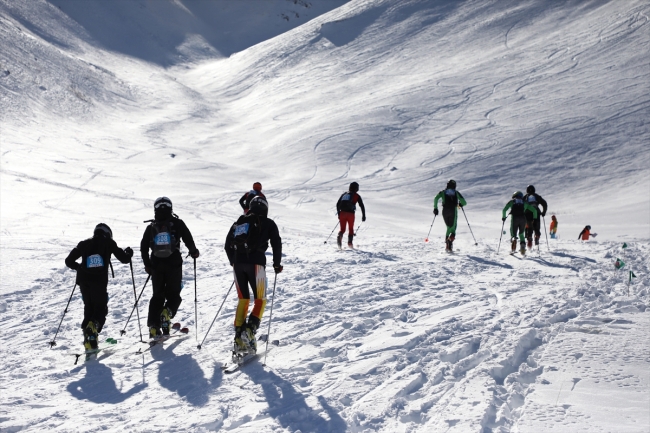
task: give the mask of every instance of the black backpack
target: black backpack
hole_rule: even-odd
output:
[[[233,226],[233,248],[239,253],[245,252],[247,255],[251,252],[256,250],[265,251],[268,246],[263,243],[261,237],[262,230],[260,217],[253,213],[240,216]]]
[[[511,214],[514,216],[520,216],[524,215],[524,200],[519,198],[514,198],[512,201]]]
[[[445,189],[444,192],[443,208],[449,208],[453,209],[458,206],[458,202],[457,191],[454,189]]]
[[[173,223],[170,219],[165,221],[151,221],[151,236],[150,247],[154,256],[160,258],[167,258],[178,248],[177,241],[173,227]]]
[[[341,203],[340,207],[341,211],[350,212],[354,213],[356,210],[356,206],[353,200],[354,194],[355,193],[347,192],[341,196]]]

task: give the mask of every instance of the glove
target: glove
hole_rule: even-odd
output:
[[[145,270],[147,274],[151,275],[153,271],[150,267],[146,266],[145,265]]]
[[[436,217],[439,213],[438,209],[436,208],[435,207],[433,211],[434,215],[436,215]]]
[[[542,218],[543,217],[547,214],[546,213],[544,210],[541,214]]]
[[[134,253],[133,254],[133,250],[129,247],[128,247],[124,249],[125,254],[130,258],[132,258]]]
[[[279,265],[273,265],[273,268],[276,274],[278,274],[282,272],[283,268],[283,266]]]
[[[362,218],[362,222],[365,222],[366,220],[366,218],[365,214]]]
[[[200,255],[199,250],[197,249],[190,254],[192,258],[197,259]]]
[[[507,218],[505,217],[504,217],[503,216],[502,220],[504,223]]]
[[[459,203],[458,206],[459,208],[463,208],[463,205]]]

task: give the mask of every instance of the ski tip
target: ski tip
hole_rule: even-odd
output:
[[[179,332],[183,334],[187,334],[189,333],[189,329],[186,327],[179,330]]]

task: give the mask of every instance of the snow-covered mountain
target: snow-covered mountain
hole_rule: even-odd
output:
[[[5,339],[0,374],[0,430],[269,431],[643,432],[650,430],[649,305],[650,139],[650,5],[643,1],[329,0],[202,1],[0,0],[0,328]],[[194,235],[198,247],[196,304],[192,264],[184,264],[184,301],[177,317],[194,335],[138,356],[139,334],[132,320],[125,337],[118,336],[134,304],[129,266],[116,264],[104,336],[120,339],[117,351],[76,367],[70,353],[80,348],[82,300],[75,292],[52,351],[48,348],[74,285],[74,274],[62,260],[101,221],[109,225],[119,246],[138,246],[155,198],[166,194]],[[233,280],[222,245],[229,227],[241,212],[237,200],[256,181],[261,181],[283,238],[285,271],[277,277],[270,339],[280,339],[263,362],[254,362],[233,375],[224,375],[219,368],[228,357],[237,295],[231,292],[201,351],[197,348]],[[559,235],[525,258],[507,255],[509,236],[501,233],[501,210],[514,191],[533,183],[559,221]],[[368,216],[355,239],[358,250],[341,252],[324,242],[336,223],[335,202],[351,181],[359,181]],[[423,242],[432,223],[432,200],[452,177],[468,202],[458,223],[457,255],[445,255],[443,219],[434,220],[429,244]],[[588,223],[599,236],[582,245],[574,239]],[[141,263],[135,260],[135,283],[139,291],[147,278]],[[622,270],[612,266],[619,256],[626,264]]]

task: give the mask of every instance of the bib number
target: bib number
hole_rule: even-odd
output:
[[[234,236],[236,237],[241,235],[245,235],[248,233],[249,229],[249,224],[247,223],[243,223],[245,224],[238,225],[235,227]]]
[[[95,268],[102,267],[104,266],[104,262],[102,256],[98,254],[94,254],[96,255],[92,255],[87,258],[86,267],[89,268]]]
[[[154,244],[157,246],[163,246],[170,245],[171,243],[171,238],[168,232],[162,232],[155,235],[154,240]]]

